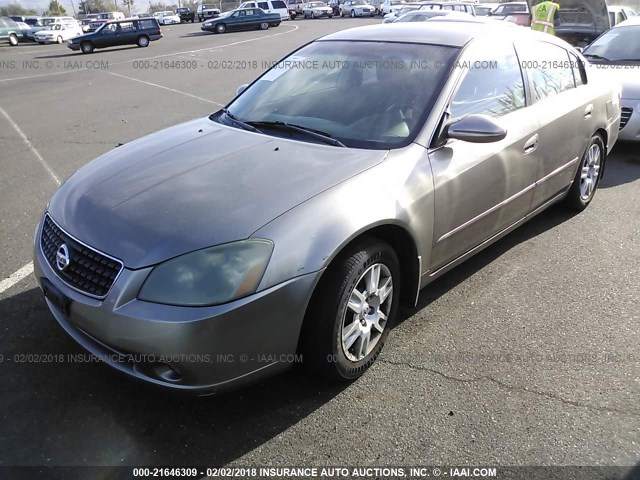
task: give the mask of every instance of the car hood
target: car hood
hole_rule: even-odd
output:
[[[610,28],[610,23],[606,1],[604,0],[559,0],[560,10],[555,14],[556,33],[570,33],[585,34],[597,36],[604,32]],[[533,12],[533,4],[538,3],[531,0],[527,0],[529,11]]]
[[[122,260],[128,268],[142,268],[194,250],[250,237],[256,230],[299,204],[333,186],[381,162],[388,151],[352,149],[303,142],[257,134],[224,126],[204,118],[169,128],[117,148],[83,167],[66,181],[51,200],[48,211],[60,226],[79,240],[103,252]]]

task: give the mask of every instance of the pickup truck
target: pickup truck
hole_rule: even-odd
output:
[[[195,12],[191,11],[189,8],[185,7],[181,7],[176,9],[176,15],[178,15],[181,23],[185,22],[189,22],[194,23],[195,19]]]
[[[198,5],[196,14],[199,22],[202,22],[209,19],[217,18],[221,14],[221,10],[212,4],[201,4]]]

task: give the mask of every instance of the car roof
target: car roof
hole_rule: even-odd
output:
[[[334,41],[338,40],[383,42],[384,43],[395,42],[439,45],[457,47],[461,47],[467,44],[470,40],[480,37],[495,37],[497,41],[503,41],[506,35],[512,39],[521,38],[535,38],[560,45],[567,46],[564,42],[551,35],[522,28],[515,28],[511,25],[502,25],[502,22],[493,22],[471,23],[464,21],[459,17],[455,17],[456,21],[440,22],[431,20],[426,22],[414,23],[397,23],[374,25],[353,28],[333,33],[319,39],[321,41]],[[441,19],[446,17],[435,17]]]

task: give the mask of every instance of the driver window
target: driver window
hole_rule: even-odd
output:
[[[499,117],[516,110],[525,107],[525,94],[522,74],[514,48],[512,44],[505,44],[498,47],[494,45],[490,50],[484,45],[472,46],[463,59],[459,61],[458,68],[464,69],[462,82],[460,82],[450,105],[450,121],[454,121],[471,114],[482,114],[494,117]]]

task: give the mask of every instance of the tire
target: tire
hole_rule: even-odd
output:
[[[340,17],[343,18],[344,18],[344,11],[342,10],[340,10]]]
[[[80,46],[83,54],[90,54],[92,53],[94,49],[94,45],[90,42],[82,42]]]
[[[302,329],[300,348],[305,366],[331,380],[350,381],[359,377],[373,364],[383,347],[396,315],[400,297],[400,267],[396,253],[390,246],[374,238],[367,238],[355,245],[337,258],[326,272],[309,304]],[[374,282],[376,289],[368,294],[369,282],[377,277],[378,281]],[[360,301],[359,305],[354,302],[348,302],[352,298]],[[380,314],[386,315],[386,321]],[[386,292],[385,298],[380,296]]]
[[[137,45],[140,47],[144,48],[148,46],[149,44],[149,38],[145,36],[139,36],[137,40]]]
[[[10,34],[8,38],[10,46],[17,46],[19,42],[18,37],[14,34]]]
[[[331,14],[329,14],[328,17],[330,19],[334,16]]]
[[[226,29],[226,25],[224,24],[217,24],[215,27],[216,34],[217,33],[221,33],[219,34],[225,33]]]
[[[262,22],[259,27],[259,29],[263,30],[267,30],[269,27],[269,23],[265,22]]]
[[[44,42],[37,42],[41,45],[44,45],[46,43]]]
[[[57,41],[58,44],[62,44],[63,42],[63,38],[60,36],[58,36],[56,41]]]
[[[313,11],[311,13],[311,19],[315,19],[315,15]]]
[[[356,18],[356,15],[354,10],[351,10],[351,18]]]
[[[565,204],[570,208],[577,211],[582,211],[587,207],[594,197],[603,169],[606,156],[606,150],[602,138],[598,135],[594,135],[591,139],[587,148],[581,159],[575,176],[573,182],[565,199]]]

